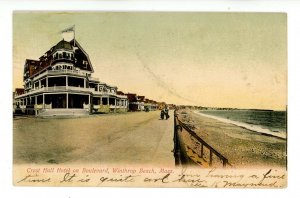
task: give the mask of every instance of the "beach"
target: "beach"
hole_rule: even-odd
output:
[[[193,128],[197,135],[201,138],[216,150],[228,159],[230,164],[235,168],[244,168],[274,167],[286,167],[286,149],[287,147],[286,140],[281,138],[265,135],[228,123],[222,122],[218,120],[200,115],[190,110],[181,110],[179,113],[179,119]],[[191,141],[191,137],[185,134],[186,143]]]

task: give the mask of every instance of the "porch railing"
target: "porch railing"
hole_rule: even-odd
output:
[[[49,74],[74,74],[79,75],[83,77],[86,77],[86,74],[89,73],[84,71],[78,70],[62,69],[60,70],[48,70],[43,72],[39,74],[33,78],[34,81],[43,77]],[[98,78],[90,77],[89,78],[89,79],[98,81],[99,80]]]

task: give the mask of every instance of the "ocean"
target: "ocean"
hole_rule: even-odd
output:
[[[287,114],[286,111],[277,111],[255,110],[201,110],[194,113],[200,114],[204,116],[219,120],[220,121],[233,124],[237,126],[245,128],[256,132],[270,135],[286,139],[286,130],[287,126],[286,119]]]

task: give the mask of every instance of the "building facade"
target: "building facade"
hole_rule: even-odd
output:
[[[151,100],[144,97],[146,96],[140,96],[136,94],[132,93],[128,93],[126,94],[128,99],[129,105],[129,111],[154,111],[159,109],[159,103],[153,100]]]
[[[74,115],[87,114],[99,112],[105,113],[110,112],[123,112],[127,111],[129,104],[126,94],[118,94],[118,90],[116,86],[112,86],[98,80],[98,78],[92,77],[94,70],[88,55],[76,40],[67,41],[62,40],[46,52],[37,60],[26,59],[24,67],[24,93],[15,96],[15,105],[23,111],[28,110],[32,114],[43,116],[54,115]]]

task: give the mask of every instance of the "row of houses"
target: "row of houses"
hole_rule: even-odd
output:
[[[136,111],[147,111],[156,110],[162,107],[166,103],[162,103],[131,93],[125,94],[116,87],[100,81],[99,79],[92,76],[94,69],[88,55],[79,43],[74,39],[70,41],[62,40],[52,47],[37,60],[26,59],[24,67],[24,74],[23,76],[24,88],[17,88],[13,94],[14,102],[14,111],[19,112],[43,116],[52,115],[74,115],[97,113]]]
[[[165,107],[166,103],[164,102],[159,102],[149,99],[145,98],[145,96],[141,96],[134,93],[128,93],[126,94],[129,101],[129,111],[149,111],[161,109]]]

